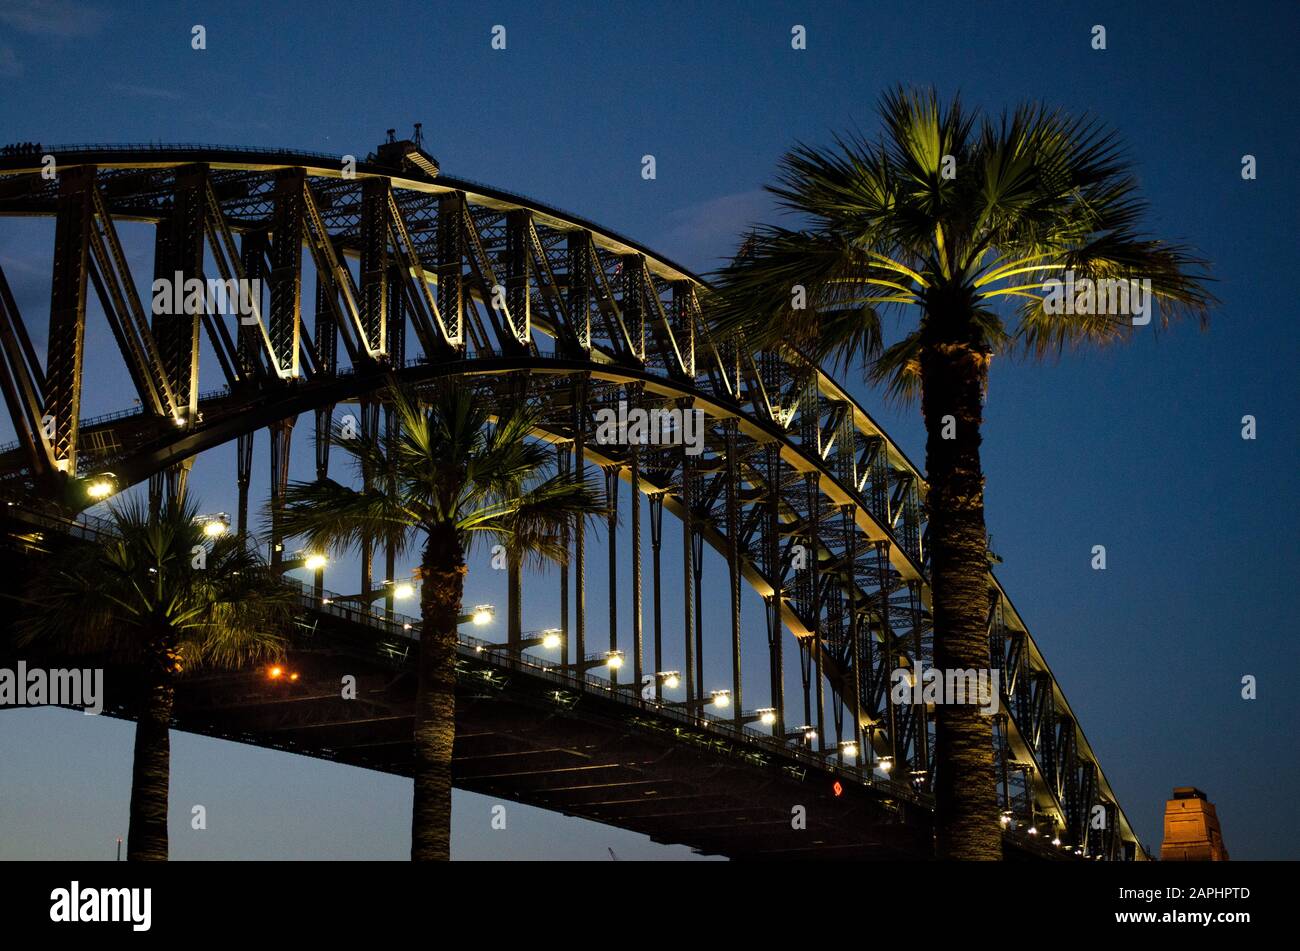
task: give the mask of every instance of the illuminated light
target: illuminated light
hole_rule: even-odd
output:
[[[228,530],[228,526],[220,520],[214,519],[207,522],[203,525],[203,531],[205,535],[212,538],[216,538],[225,534]]]
[[[59,459],[54,461],[54,467],[57,471],[65,473],[69,472],[71,468],[69,459]]]
[[[774,708],[763,708],[758,711],[760,722],[768,726],[774,725],[776,721],[776,712]]]
[[[545,649],[556,649],[560,647],[562,642],[561,633],[559,629],[549,629],[542,632],[541,646]]]
[[[723,708],[729,707],[731,703],[730,690],[717,690],[710,693],[711,701],[716,707]]]
[[[624,657],[622,651],[611,651],[607,656],[607,665],[609,669],[614,670],[620,669],[623,665],[624,661]]]
[[[328,605],[332,603],[332,599],[328,598],[323,598],[322,600],[322,604],[324,605]]]
[[[299,674],[295,672],[290,675],[289,679],[292,681],[297,681],[299,678]]]
[[[272,679],[278,679],[282,677],[284,672],[282,667],[275,665],[268,669],[268,676]]]
[[[1038,831],[1035,826],[1031,826],[1027,831],[1029,835],[1034,836],[1038,836]]]
[[[412,629],[412,625],[409,623],[404,623],[403,628],[404,630],[408,630],[408,631]]]
[[[832,786],[832,792],[835,797],[840,797],[843,793],[843,786],[837,779]]]
[[[322,570],[328,564],[328,560],[325,555],[317,553],[307,555],[304,559],[304,567],[312,571]]]
[[[676,689],[680,684],[680,679],[679,674],[675,671],[671,671],[660,674],[663,680],[663,689]]]
[[[1000,818],[1000,823],[1004,828],[1010,825],[1011,821],[1011,815],[1003,813]]]
[[[879,767],[882,772],[889,773],[892,768],[892,758],[888,757],[882,757],[880,761]]]
[[[1052,845],[1057,847],[1061,847],[1061,840],[1057,837],[1052,838]]]
[[[805,728],[803,735],[804,741],[810,744],[816,742],[817,738],[817,732],[810,728]]]
[[[858,746],[856,742],[852,741],[845,741],[840,744],[841,754],[847,758],[856,758],[858,754]]]
[[[112,482],[106,479],[101,478],[90,483],[87,487],[87,495],[92,499],[97,500],[101,500],[111,496],[114,492],[114,487]]]
[[[489,624],[493,619],[495,615],[495,608],[491,605],[477,605],[472,613],[471,619],[473,624],[477,626],[483,626]]]
[[[186,418],[183,416],[178,416],[174,418],[174,424],[178,427],[183,427],[186,422]]]
[[[394,588],[393,594],[396,599],[405,599],[413,596],[415,590],[413,585],[409,583],[399,583]]]

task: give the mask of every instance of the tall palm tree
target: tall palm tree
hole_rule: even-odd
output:
[[[128,861],[164,861],[168,858],[169,732],[177,680],[183,671],[202,667],[231,668],[282,655],[285,643],[277,630],[288,614],[291,592],[236,536],[208,537],[192,502],[171,501],[154,512],[136,500],[111,507],[113,536],[89,545],[71,544],[50,554],[33,579],[19,627],[19,642],[46,641],[57,649],[107,655],[138,676],[138,715],[135,736],[128,836]]]
[[[599,497],[580,480],[549,471],[553,455],[540,443],[527,438],[539,420],[523,403],[517,403],[493,423],[490,407],[461,385],[438,388],[427,405],[393,385],[389,391],[390,411],[395,412],[401,428],[393,445],[335,428],[332,439],[351,456],[358,471],[388,474],[359,491],[329,479],[292,483],[287,487],[282,525],[287,535],[303,535],[310,546],[339,552],[380,541],[392,543],[399,552],[421,542],[421,616],[414,738],[415,760],[411,857],[419,862],[450,859],[451,763],[455,732],[456,645],[468,551],[475,542],[501,543],[509,549],[563,559],[566,549],[558,542],[562,527],[575,518],[593,517],[604,510]]]
[[[718,327],[760,347],[792,346],[816,362],[858,363],[894,398],[907,402],[919,395],[926,431],[927,504],[936,667],[988,669],[989,583],[980,450],[983,400],[992,356],[1018,352],[1038,358],[1081,344],[1105,344],[1126,337],[1158,309],[1160,327],[1176,316],[1192,313],[1205,323],[1212,302],[1203,261],[1137,230],[1146,207],[1114,134],[1095,122],[1029,103],[996,118],[966,110],[957,98],[944,106],[935,92],[901,89],[884,94],[878,108],[883,133],[876,142],[854,135],[823,149],[799,145],[783,157],[773,193],[784,208],[800,216],[797,227],[762,226],[750,235],[733,261],[719,272],[710,306]],[[938,706],[935,749],[936,846],[939,857],[997,860],[1001,855],[989,719],[970,706]],[[902,338],[885,346],[881,317],[888,311],[904,317]],[[1150,281],[1147,298],[1130,296],[1130,281]],[[1150,307],[1144,316],[1120,312],[1144,303]]]

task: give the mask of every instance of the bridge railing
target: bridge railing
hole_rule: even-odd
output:
[[[494,666],[517,670],[555,683],[563,687],[597,695],[693,729],[702,730],[745,744],[851,782],[882,789],[895,798],[928,805],[929,799],[891,778],[882,779],[860,765],[849,766],[834,761],[835,752],[819,753],[794,745],[785,740],[704,711],[687,710],[678,704],[645,699],[640,694],[643,684],[618,684],[583,672],[562,668],[521,652],[504,652],[492,643],[458,631],[458,651],[467,658],[490,661]],[[281,580],[297,595],[300,608],[309,612],[322,613],[384,633],[390,637],[417,642],[420,619],[413,616],[371,608],[297,578],[285,577]],[[10,513],[19,520],[82,540],[101,543],[118,537],[113,522],[109,519],[83,512],[71,519],[34,511],[20,510]]]
[[[604,698],[695,729],[700,729],[761,749],[845,780],[886,790],[892,796],[916,803],[926,803],[930,801],[904,783],[876,776],[860,766],[851,766],[835,762],[834,750],[823,755],[789,743],[784,740],[704,711],[691,711],[672,701],[662,702],[646,699],[639,694],[644,684],[620,684],[583,672],[567,669],[525,653],[502,650],[499,645],[458,631],[458,647],[462,656],[551,681],[561,687],[600,695]],[[312,584],[296,579],[286,579],[286,583],[295,588],[303,608],[376,629],[392,637],[418,642],[420,619],[412,616],[360,606],[329,590],[315,588]]]

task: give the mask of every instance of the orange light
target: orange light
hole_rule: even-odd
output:
[[[271,679],[279,679],[283,674],[283,670],[279,665],[273,666],[269,669],[268,674]]]
[[[843,794],[843,786],[838,780],[833,783],[832,789],[834,796],[839,797]]]
[[[297,681],[299,678],[299,674],[295,672],[290,675],[289,679],[292,681]]]

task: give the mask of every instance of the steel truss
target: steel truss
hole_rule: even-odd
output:
[[[643,591],[642,506],[608,525],[610,591],[617,591],[619,553],[631,542],[633,616],[621,627],[616,604],[609,605],[608,649],[630,651],[633,681],[661,669],[665,636],[681,637],[688,704],[706,698],[700,596],[705,544],[725,560],[731,624],[727,632],[734,725],[741,727],[756,696],[775,711],[774,736],[815,730],[814,749],[833,758],[842,740],[857,742],[864,783],[888,760],[893,781],[925,798],[934,773],[932,727],[925,703],[890,703],[891,674],[932,662],[924,480],[889,438],[837,383],[805,360],[715,339],[701,318],[698,278],[635,243],[571,215],[481,185],[363,163],[349,179],[341,161],[316,156],[212,150],[54,150],[59,178],[47,181],[29,156],[0,159],[0,216],[48,216],[56,222],[48,342],[44,366],[0,272],[0,385],[19,440],[0,454],[0,486],[26,503],[66,501],[76,480],[112,470],[121,487],[187,466],[196,453],[238,439],[240,531],[246,533],[254,433],[266,428],[272,441],[271,510],[283,497],[293,423],[302,412],[315,414],[318,474],[329,473],[329,420],[340,403],[358,403],[363,428],[393,437],[396,423],[383,408],[383,388],[392,376],[419,388],[452,374],[497,404],[526,398],[543,412],[539,435],[555,443],[561,464],[593,479],[602,471],[612,500],[620,480],[647,496],[652,584]],[[1088,857],[1143,858],[1142,850],[1047,663],[993,574],[989,645],[1003,688],[995,735],[1002,807],[1019,822],[1039,825]],[[154,276],[262,282],[250,312],[234,320],[208,309],[148,319],[117,235],[120,222],[152,223],[155,236]],[[139,412],[82,419],[82,367],[88,286],[93,287],[141,405]],[[600,445],[595,414],[622,402],[643,409],[699,410],[704,418],[703,452],[690,456],[681,445]],[[560,575],[565,655],[574,664],[586,657],[588,614],[585,530],[579,523],[568,538],[574,557]],[[762,596],[769,682],[759,688],[741,683],[742,582]],[[660,571],[664,508],[680,520],[683,572],[679,589]],[[207,395],[199,387],[200,333],[207,334],[225,387]],[[785,696],[785,630],[793,636],[802,679],[798,700]],[[519,586],[512,570],[510,634],[520,626]],[[312,280],[312,326],[303,316],[303,284]],[[362,591],[370,587],[373,558],[366,554]]]

